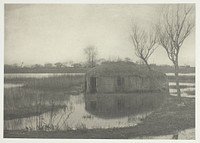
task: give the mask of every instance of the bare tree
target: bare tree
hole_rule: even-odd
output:
[[[148,68],[150,71],[151,69],[149,65],[148,60],[158,46],[157,41],[157,37],[156,32],[152,31],[148,32],[143,29],[140,28],[136,25],[135,24],[132,28],[132,32],[131,36],[133,44],[135,48],[135,55],[144,61],[144,62]]]
[[[181,47],[185,39],[188,37],[192,30],[195,24],[194,23],[194,7],[191,5],[174,5],[172,6],[168,6],[161,15],[159,24],[157,25],[157,29],[159,36],[159,44],[166,50],[168,57],[172,62],[174,66],[175,71],[174,69],[176,81],[177,94],[179,98],[181,95],[179,84],[179,60],[178,62],[179,52]]]
[[[96,63],[97,51],[97,49],[93,46],[89,46],[85,48],[84,51],[85,54],[87,58],[87,63],[89,67],[94,67]]]
[[[62,63],[58,62],[54,64],[57,68],[61,68],[63,65]]]

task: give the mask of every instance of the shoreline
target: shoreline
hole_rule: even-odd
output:
[[[178,103],[178,98],[176,97],[169,96],[169,97],[163,105],[162,107],[156,110],[150,115],[145,118],[142,123],[138,124],[137,126],[131,127],[120,128],[104,129],[81,129],[77,130],[57,131],[25,131],[21,130],[11,131],[5,131],[4,129],[4,138],[64,138],[85,139],[115,139],[119,138],[122,139],[135,138],[147,136],[156,136],[173,134],[177,129],[181,131],[186,129],[195,128],[195,98],[182,98],[184,103],[185,103],[185,106],[179,106]]]
[[[49,105],[49,106],[42,105],[40,108],[43,110],[39,112],[37,110],[38,107],[37,106],[27,107],[24,108],[11,111],[12,112],[6,111],[4,109],[4,119],[5,121],[10,120],[25,118],[36,116],[38,116],[44,113],[50,112],[52,110],[52,106]],[[56,111],[60,109],[66,108],[66,106],[64,105],[54,105],[53,110]]]

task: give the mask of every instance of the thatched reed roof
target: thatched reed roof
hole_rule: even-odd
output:
[[[149,72],[149,70],[145,67],[147,66],[143,66],[131,63],[121,62],[113,62],[109,63],[103,64],[99,66],[93,68],[88,71],[87,70],[86,76],[119,76],[119,75],[124,76],[129,76],[133,75],[143,77],[149,76],[153,76],[157,77],[160,76],[164,76],[166,75],[160,72],[154,71]]]

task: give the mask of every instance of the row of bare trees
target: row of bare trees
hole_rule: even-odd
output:
[[[151,30],[147,30],[143,28],[136,25],[135,24],[132,28],[132,32],[131,37],[133,44],[135,48],[135,55],[144,61],[150,71],[151,69],[148,62],[148,61],[151,55],[152,55],[156,48],[160,47],[164,48],[168,56],[169,60],[173,63],[174,67],[174,71],[176,80],[176,84],[177,92],[178,97],[181,97],[181,94],[179,84],[179,63],[178,59],[179,57],[179,53],[183,43],[188,36],[189,36],[193,29],[195,25],[194,14],[194,5],[183,4],[181,5],[169,5],[164,8],[163,11],[160,16],[159,21],[158,23],[152,26]]]

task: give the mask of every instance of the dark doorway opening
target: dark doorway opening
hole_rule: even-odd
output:
[[[95,101],[91,101],[90,104],[91,110],[95,111],[96,110],[96,106],[97,106]]]
[[[90,80],[90,85],[91,85],[90,89],[90,93],[96,93],[97,92],[96,85],[96,77],[91,77]]]
[[[117,84],[118,88],[117,86],[117,91],[120,92],[124,91],[124,83],[125,85],[124,77],[118,76],[117,79]]]

